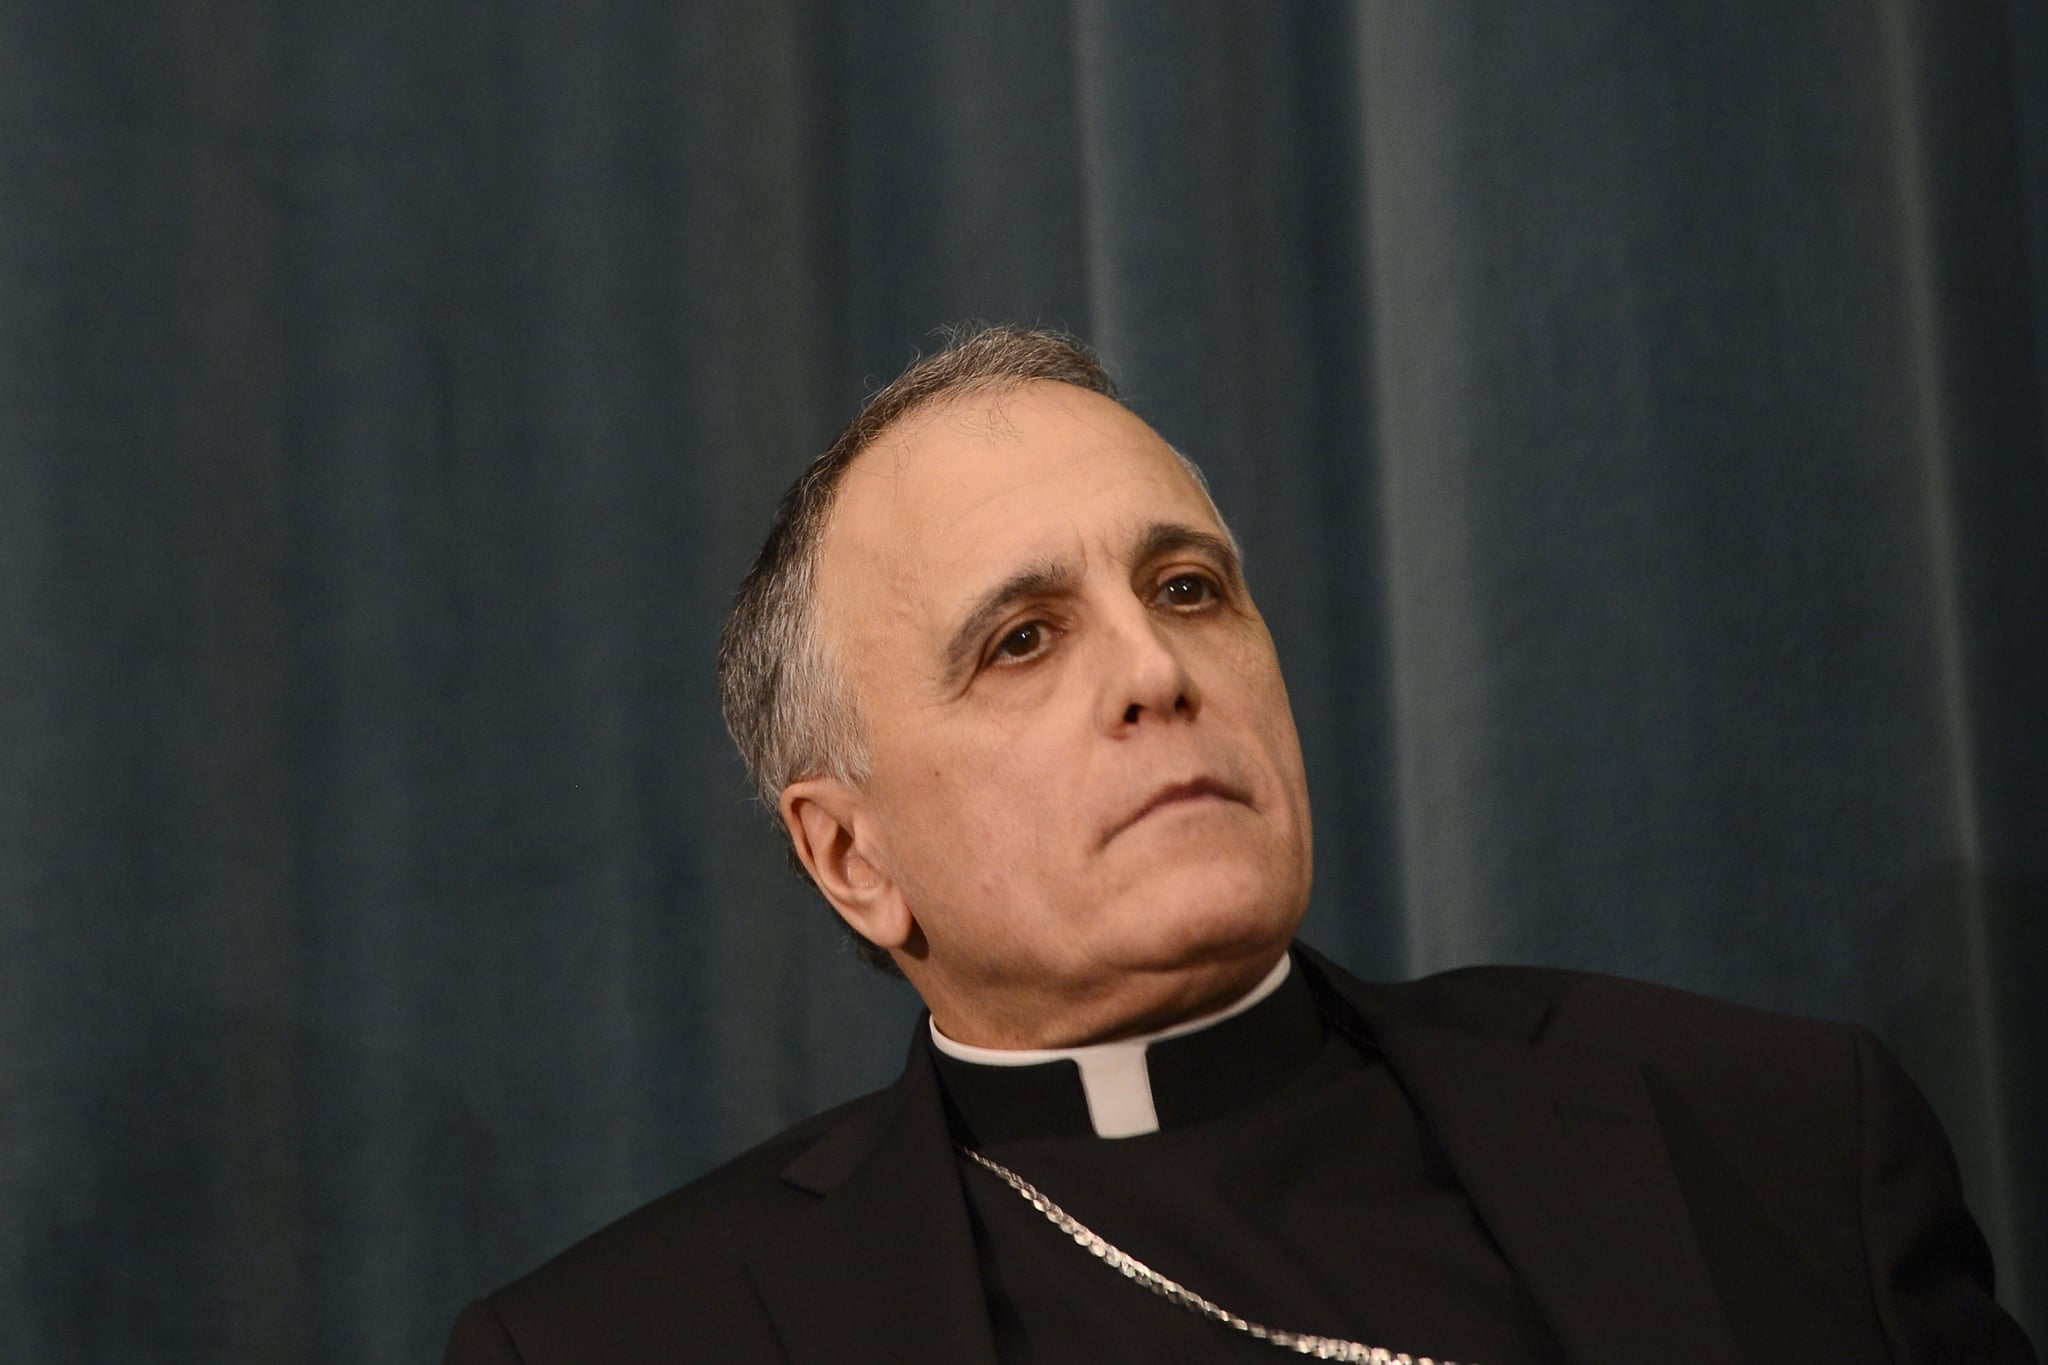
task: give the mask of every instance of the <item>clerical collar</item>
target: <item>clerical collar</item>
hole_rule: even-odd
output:
[[[1010,1050],[975,1047],[952,1040],[930,1025],[934,1061],[954,1110],[978,1143],[1061,1136],[1133,1137],[1227,1112],[1278,1088],[1315,1058],[1326,1030],[1310,986],[1285,955],[1257,987],[1226,1008],[1147,1035],[1075,1048]]]

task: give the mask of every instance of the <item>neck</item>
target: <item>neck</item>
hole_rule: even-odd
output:
[[[1291,971],[1291,958],[1284,953],[1255,986],[1222,1008],[1158,1029],[1102,1041],[1051,1048],[997,1048],[963,1043],[945,1034],[934,1017],[930,1026],[934,1041],[941,1050],[960,1059],[986,1065],[1021,1066],[1068,1058],[1086,1065],[1092,1059],[1121,1053],[1140,1054],[1151,1044],[1202,1030],[1251,1008],[1280,987]]]
[[[1041,1005],[1029,1013],[987,1010],[984,996],[929,991],[913,976],[932,1016],[934,1031],[952,1042],[993,1052],[1076,1048],[1169,1036],[1223,1017],[1284,976],[1288,955],[1284,943],[1275,953],[1240,962],[1205,964],[1199,969],[1163,974],[1134,973],[1122,977],[1095,997],[1066,1001],[1050,1011]]]

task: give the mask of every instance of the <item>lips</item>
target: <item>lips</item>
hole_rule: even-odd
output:
[[[1248,797],[1239,790],[1213,778],[1199,777],[1168,784],[1158,789],[1132,813],[1116,825],[1105,838],[1105,843],[1156,812],[1191,801],[1219,798],[1249,805]]]

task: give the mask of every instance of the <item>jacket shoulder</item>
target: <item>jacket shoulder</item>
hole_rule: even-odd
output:
[[[1792,1048],[1803,1053],[1824,1053],[1832,1066],[1849,1062],[1854,1028],[1848,1025],[1729,1001],[1670,986],[1576,969],[1515,966],[1474,966],[1443,972],[1407,984],[1421,994],[1448,1002],[1483,995],[1512,995],[1527,998],[1540,1006],[1541,1022],[1534,1040],[1540,1045],[1578,1046],[1642,1057],[1707,1064],[1717,1057],[1743,1056]]]
[[[1776,1144],[1836,1152],[1855,1150],[1863,1074],[1868,1056],[1883,1049],[1861,1028],[1716,999],[1683,989],[1574,969],[1512,966],[1464,967],[1382,989],[1384,1018],[1399,1025],[1418,1024],[1450,1030],[1516,1034],[1538,1052],[1569,1050],[1624,1058],[1638,1065],[1663,1101],[1688,1109],[1740,1151]]]
[[[1650,983],[1564,969],[1483,966],[1410,983],[1438,995],[1514,993],[1540,1001],[1543,1016],[1534,1047],[1573,1047],[1628,1057],[1640,1065],[1673,1158],[1714,1206],[1708,1227],[1748,1203],[1753,1228],[1769,1220],[1810,1265],[1825,1268],[1846,1296],[1867,1300],[1895,1360],[2034,1360],[2023,1330],[1995,1303],[1989,1247],[1966,1207],[1956,1159],[1935,1113],[1894,1056],[1864,1027],[1750,1007]],[[1783,1286],[1750,1286],[1761,1299]]]
[[[1841,1224],[1845,1240],[1853,1230],[1846,1219],[1859,1201],[1859,1153],[1864,1143],[1866,1055],[1883,1049],[1860,1028],[1715,999],[1686,990],[1591,972],[1548,968],[1492,967],[1459,970],[1426,980],[1440,993],[1511,993],[1537,1002],[1530,1012],[1540,1020],[1528,1041],[1535,1052],[1598,1054],[1626,1060],[1638,1070],[1668,1139],[1718,1153],[1795,1226]]]
[[[669,1359],[682,1341],[717,1358],[774,1358],[772,1329],[745,1268],[747,1255],[787,1216],[811,1204],[814,1197],[782,1180],[781,1172],[823,1134],[886,1103],[888,1091],[878,1091],[810,1117],[588,1235],[538,1268],[473,1305],[467,1320],[487,1320],[510,1341],[524,1365],[597,1359],[627,1361]],[[449,1363],[465,1360],[451,1344]]]

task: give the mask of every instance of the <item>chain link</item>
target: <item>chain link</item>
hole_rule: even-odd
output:
[[[1338,1338],[1299,1333],[1267,1327],[1238,1316],[1144,1264],[1087,1227],[1017,1173],[964,1145],[958,1149],[963,1155],[1000,1178],[1052,1223],[1092,1256],[1165,1300],[1261,1341],[1304,1357],[1376,1365],[1459,1365],[1456,1361],[1417,1357]]]

